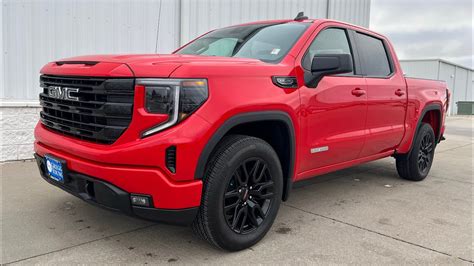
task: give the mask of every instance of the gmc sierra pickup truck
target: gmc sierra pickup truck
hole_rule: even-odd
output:
[[[405,78],[392,45],[384,36],[360,27],[337,21],[309,18],[300,15],[293,20],[264,21],[217,29],[201,36],[169,55],[100,55],[75,57],[49,63],[42,68],[40,78],[42,111],[35,132],[35,155],[42,177],[48,182],[94,205],[150,220],[191,226],[196,234],[217,247],[233,251],[250,247],[264,237],[274,222],[281,202],[287,200],[293,183],[333,171],[390,156],[394,157],[399,175],[406,180],[421,181],[427,176],[433,161],[435,147],[443,139],[444,125],[450,94],[444,82]]]

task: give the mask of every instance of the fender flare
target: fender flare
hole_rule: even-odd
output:
[[[251,122],[268,121],[274,121],[283,122],[286,126],[287,132],[290,139],[289,141],[290,159],[288,170],[288,173],[284,173],[283,178],[287,181],[283,193],[283,200],[287,200],[292,184],[294,172],[296,155],[296,143],[294,126],[291,118],[286,112],[280,111],[260,111],[258,112],[252,112],[244,113],[233,116],[228,119],[216,130],[203,149],[199,157],[194,176],[195,179],[202,179],[205,175],[206,165],[213,151],[222,139],[230,130],[236,126]]]
[[[440,142],[440,137],[442,118],[442,109],[441,104],[437,103],[432,103],[425,106],[420,114],[416,127],[414,134],[411,139],[410,148],[408,154],[410,154],[413,148],[413,144],[416,137],[420,128],[421,128],[422,121],[427,112],[435,110],[439,111],[439,123],[440,123],[439,127],[439,132],[435,132],[436,143]]]

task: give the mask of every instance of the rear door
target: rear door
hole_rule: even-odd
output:
[[[355,32],[356,45],[361,59],[361,67],[367,86],[367,105],[366,140],[361,152],[360,157],[366,157],[390,150],[395,149],[403,137],[407,99],[407,90],[406,83],[402,74],[397,72],[389,49],[389,45],[382,39],[360,32]]]

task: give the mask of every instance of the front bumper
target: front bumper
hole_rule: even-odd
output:
[[[109,210],[116,211],[129,215],[138,217],[154,221],[182,225],[189,225],[194,219],[198,211],[198,207],[187,208],[183,209],[161,209],[146,207],[132,206],[130,199],[131,194],[112,184],[93,177],[72,171],[65,172],[65,183],[60,183],[48,177],[46,173],[44,158],[35,153],[35,158],[39,168],[42,178],[49,183],[60,188],[69,193],[89,203]]]

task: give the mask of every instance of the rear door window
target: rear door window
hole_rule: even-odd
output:
[[[375,77],[384,77],[389,76],[392,72],[387,52],[384,44],[382,40],[365,34],[360,33],[356,33],[357,42],[357,46],[360,53],[361,61],[364,71],[363,69],[365,75]]]

